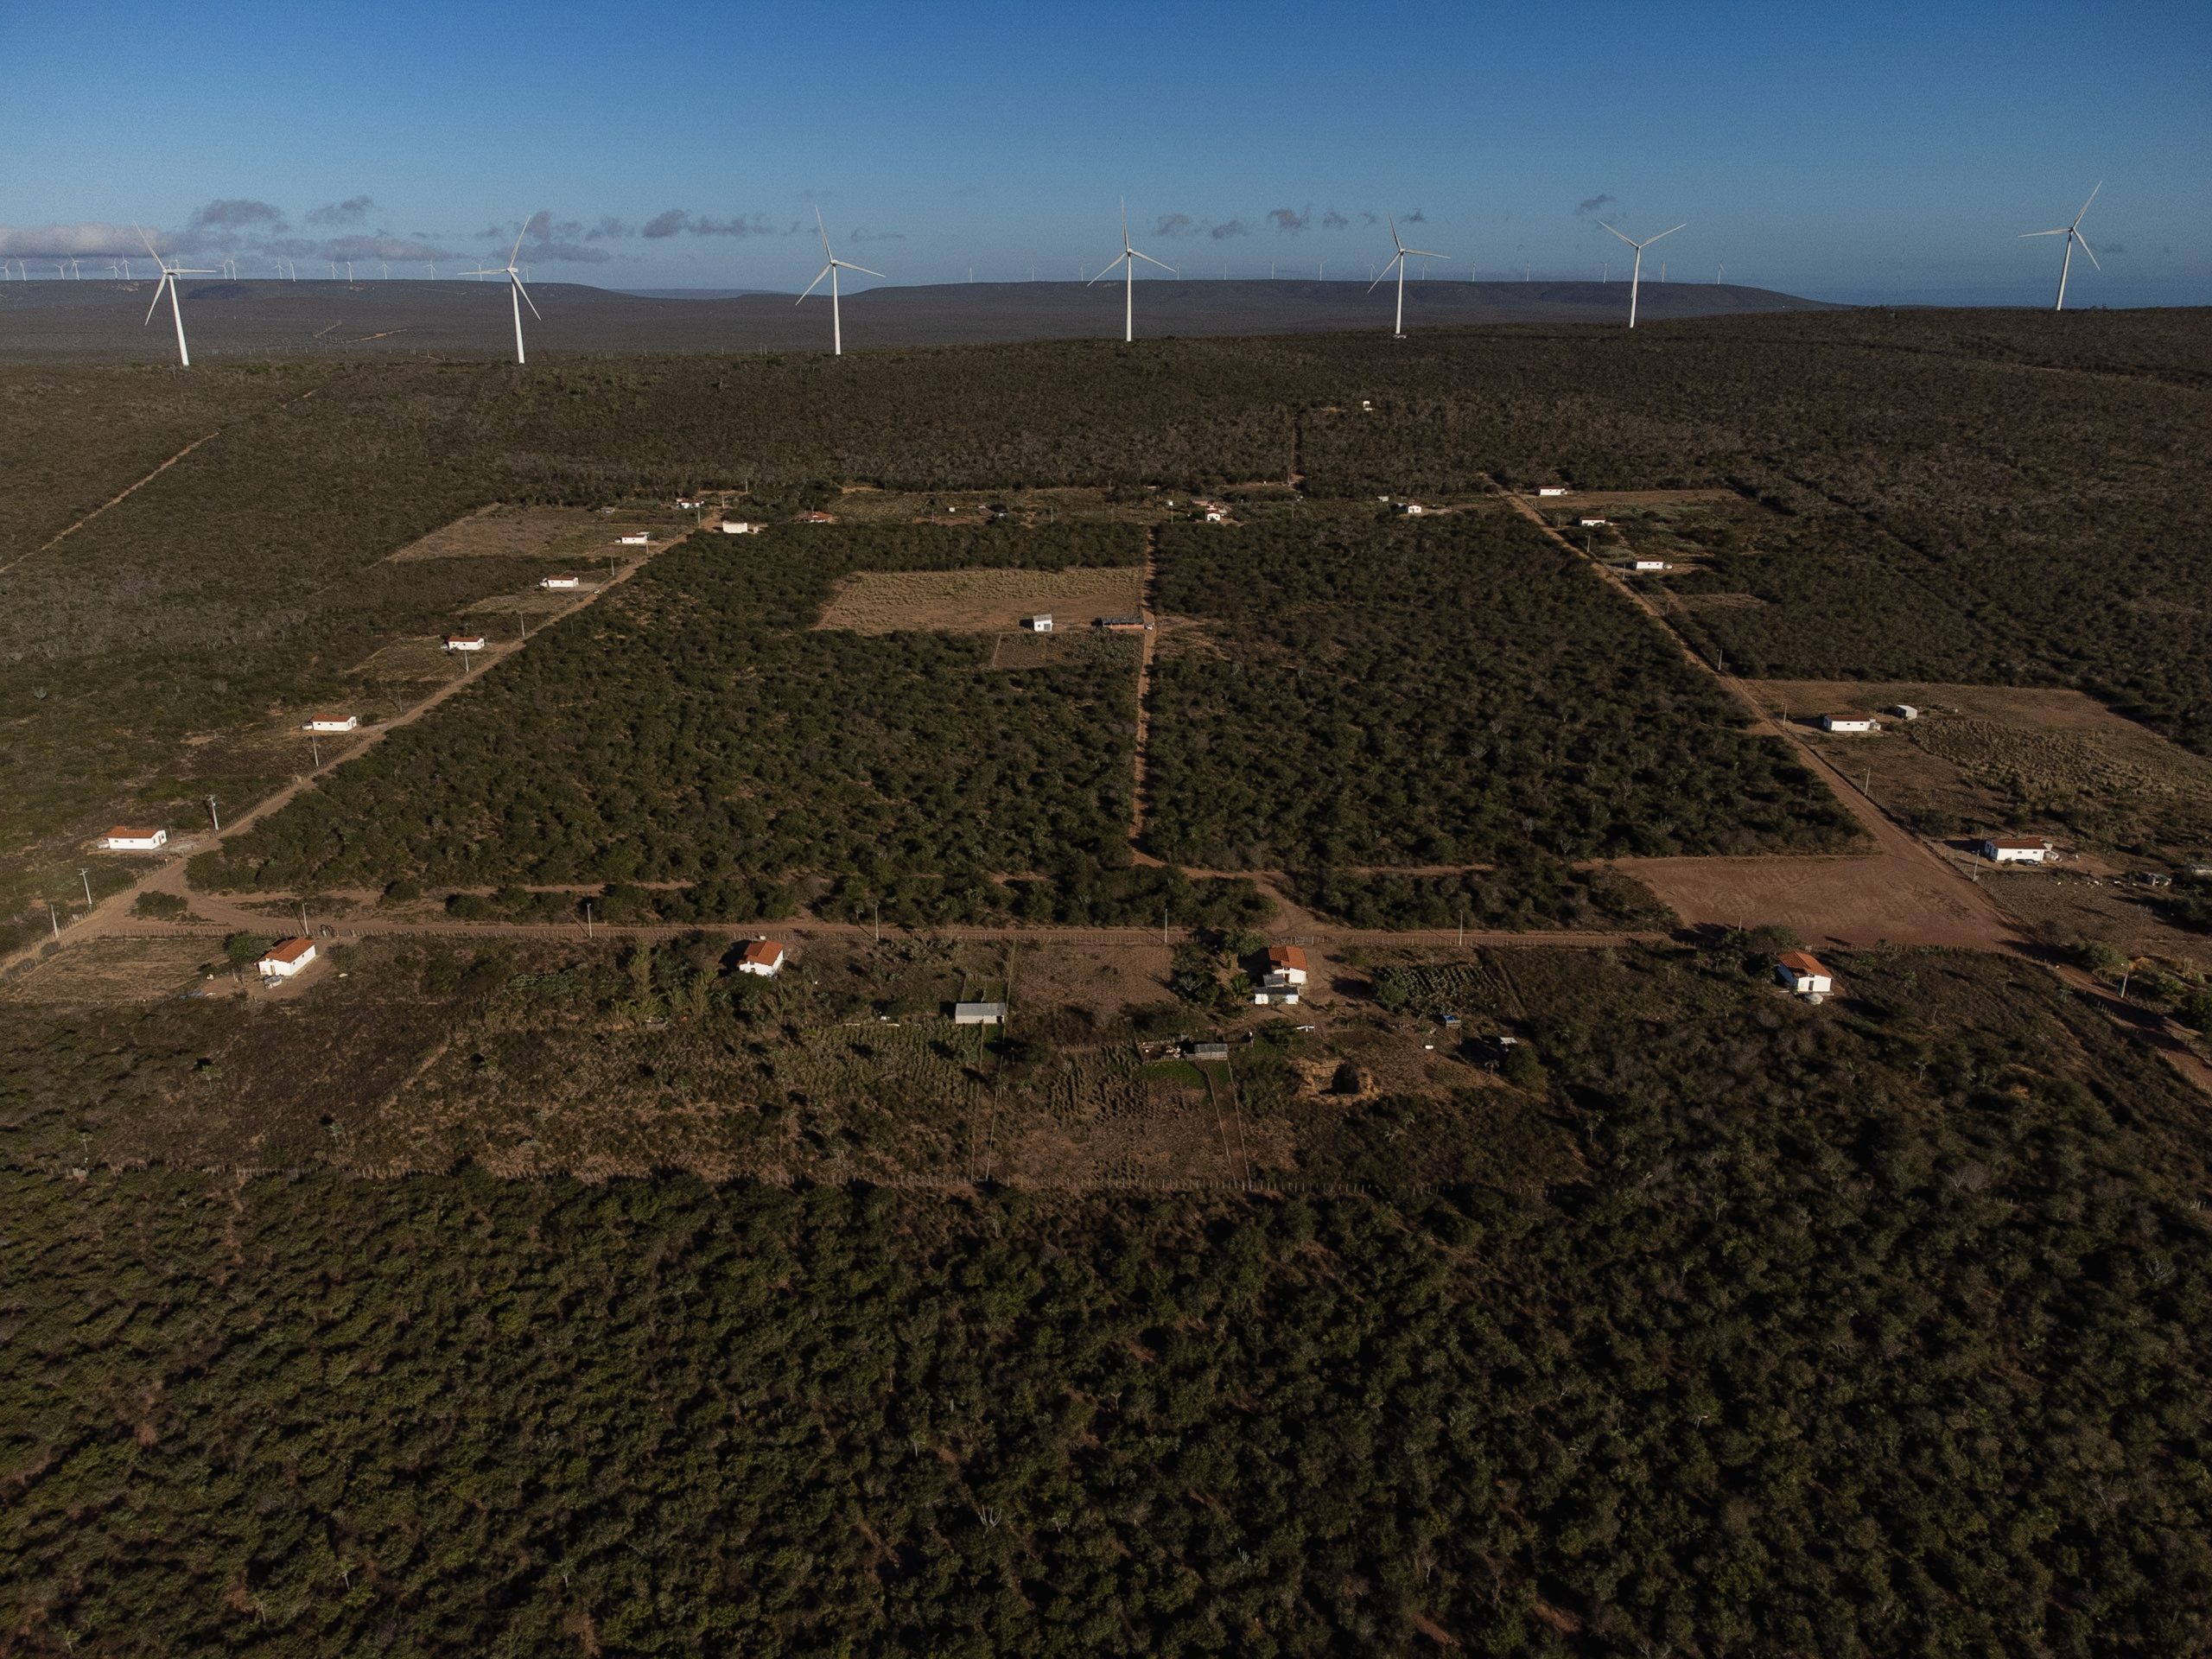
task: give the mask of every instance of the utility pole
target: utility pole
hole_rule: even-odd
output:
[[[874,938],[876,944],[880,942],[880,899],[874,899]]]
[[[594,938],[592,904],[588,898],[584,902],[584,906],[587,925],[588,941]]]
[[[89,884],[88,870],[80,867],[80,877],[84,884],[88,912],[93,906],[93,900]]]
[[[314,769],[320,771],[319,745],[319,740],[311,734],[311,753]]]
[[[523,612],[518,607],[518,613],[519,640],[526,641],[527,636],[526,619]]]
[[[220,824],[216,798],[211,794],[206,798],[206,803],[209,809],[215,833],[220,834]]]
[[[49,899],[48,902],[50,925],[54,940],[58,942],[60,937],[58,922],[58,917],[53,902]]]
[[[299,912],[301,922],[301,930],[302,937],[309,936],[310,931],[303,899],[299,901]]]

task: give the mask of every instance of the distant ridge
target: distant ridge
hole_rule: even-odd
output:
[[[182,291],[195,361],[340,354],[495,358],[507,354],[512,327],[505,295],[495,284],[459,281],[255,281],[187,283]],[[828,348],[827,306],[795,305],[790,293],[626,292],[550,282],[531,287],[543,318],[530,332],[533,359],[586,353],[792,351]],[[1052,282],[878,287],[844,297],[847,349],[1119,337],[1122,297],[1102,288]],[[1361,282],[1160,280],[1139,282],[1135,296],[1138,337],[1199,337],[1389,329],[1391,298]],[[163,359],[162,340],[140,326],[152,283],[86,280],[0,284],[0,360]],[[1619,282],[1408,282],[1405,312],[1408,329],[1490,324],[1625,322],[1628,286]],[[1641,320],[1652,321],[1842,308],[1769,290],[1727,284],[1645,283]]]

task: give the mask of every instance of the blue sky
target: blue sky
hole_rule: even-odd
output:
[[[1624,252],[1595,223],[1608,217],[1637,234],[1688,221],[1662,248],[1673,280],[1727,278],[1830,297],[2048,302],[2059,245],[2016,235],[2066,222],[2100,179],[2105,188],[2084,225],[2106,270],[2076,271],[2072,304],[2212,302],[2212,7],[1485,5],[744,6],[690,4],[58,4],[11,8],[0,84],[0,254],[97,253],[133,219],[265,274],[272,251],[311,267],[333,253],[444,253],[442,273],[481,257],[538,212],[549,215],[524,249],[535,277],[623,287],[802,287],[821,262],[811,218],[818,207],[842,254],[906,282],[1071,276],[1117,253],[1116,199],[1126,193],[1136,243],[1191,274],[1362,276],[1389,247],[1371,214],[1398,213],[1408,241],[1450,254],[1456,275],[1593,276]]]

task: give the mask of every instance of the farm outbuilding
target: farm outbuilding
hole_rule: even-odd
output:
[[[1562,497],[1570,493],[1566,486],[1540,486],[1537,492],[1538,497],[1546,498]]]
[[[1891,705],[1886,712],[1899,719],[1909,721],[1919,719],[1922,712],[1917,706],[1902,703]]]
[[[1007,1006],[1000,1001],[962,1001],[955,1004],[953,1015],[954,1024],[961,1026],[1001,1025],[1006,1021]]]
[[[1833,990],[1834,980],[1830,970],[1808,952],[1792,950],[1781,953],[1776,957],[1775,970],[1777,982],[1799,995],[1824,996]]]
[[[645,545],[650,544],[651,538],[649,534],[645,532],[625,533],[618,537],[618,543],[624,545]]]
[[[164,847],[168,839],[168,831],[162,828],[140,828],[117,825],[102,836],[99,844],[103,849],[117,851],[154,851]]]
[[[1585,528],[1605,527],[1609,525],[1609,520],[1601,517],[1592,517],[1585,516],[1579,519],[1580,526]]]
[[[1227,1060],[1230,1052],[1228,1043],[1218,1041],[1200,1041],[1187,1045],[1186,1052],[1191,1058],[1202,1060],[1210,1059]]]
[[[1110,632],[1142,632],[1147,626],[1141,614],[1103,615],[1096,619],[1095,626],[1101,629]]]
[[[739,967],[740,973],[758,976],[772,978],[779,973],[786,960],[786,950],[781,943],[763,938],[749,943],[741,954]]]
[[[1307,982],[1308,963],[1306,951],[1299,946],[1269,947],[1264,957],[1268,977],[1281,976],[1289,984],[1302,986]]]
[[[1853,715],[1823,714],[1818,722],[1824,732],[1848,734],[1874,733],[1879,730],[1878,721],[1872,717]]]
[[[719,526],[721,532],[726,535],[743,535],[759,533],[765,526],[750,521],[738,520],[725,520]]]
[[[1264,983],[1253,991],[1252,1001],[1255,1006],[1296,1006],[1300,1000],[1298,989],[1285,984]]]
[[[581,586],[580,578],[571,575],[556,575],[542,577],[539,584],[542,588],[550,590],[574,590]]]
[[[823,511],[808,511],[799,514],[799,522],[806,524],[828,524],[836,523],[835,516]]]
[[[289,978],[299,973],[316,959],[318,953],[315,944],[308,938],[293,938],[283,942],[270,949],[257,960],[256,969],[264,979]]]
[[[1632,563],[1632,569],[1637,572],[1662,572],[1669,569],[1667,561],[1656,558],[1637,558]]]
[[[345,733],[355,730],[360,724],[359,715],[351,714],[342,715],[319,714],[311,715],[302,728],[313,733]]]
[[[443,639],[443,648],[449,652],[477,652],[486,649],[487,638],[480,633],[468,634],[447,634]]]
[[[2049,841],[2038,838],[1986,837],[1980,842],[1979,849],[1984,858],[1993,863],[2044,863],[2048,859],[2051,850]]]
[[[1038,633],[1051,632],[1054,627],[1053,617],[1050,613],[1033,614],[1025,619],[1024,626],[1028,631]]]

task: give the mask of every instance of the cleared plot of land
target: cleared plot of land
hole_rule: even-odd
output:
[[[860,571],[841,581],[817,626],[869,634],[908,631],[997,632],[1016,631],[1026,616],[1046,613],[1054,618],[1055,630],[1086,628],[1102,616],[1136,613],[1141,606],[1142,571],[1139,567],[1076,568],[1054,571],[994,569],[932,571]]]
[[[0,1001],[57,1006],[92,1006],[144,1001],[177,994],[200,982],[202,964],[221,958],[220,942],[202,935],[182,935],[175,938],[99,938],[79,943],[66,941],[62,949],[29,969],[0,982]],[[225,992],[232,988],[226,974],[219,986]]]
[[[454,655],[444,651],[438,638],[427,637],[397,640],[384,646],[349,671],[354,677],[371,681],[439,681],[456,677],[461,668]]]
[[[1994,948],[1990,921],[1958,896],[1961,885],[1931,860],[1887,854],[1868,857],[1694,858],[1624,858],[1615,868],[1647,887],[1687,925],[1730,928],[1777,925],[1793,929],[1808,944],[1871,947],[1882,944]]]
[[[492,556],[566,558],[582,561],[615,554],[618,536],[645,530],[661,542],[695,527],[692,516],[652,509],[618,509],[612,514],[577,508],[494,505],[474,512],[437,529],[390,556],[390,563]]]
[[[1903,703],[1923,711],[1916,721],[1885,716],[1880,737],[1815,737],[1838,765],[1856,776],[1871,773],[1873,792],[1887,809],[1929,836],[1955,836],[1987,829],[2045,834],[2104,848],[2196,856],[2212,848],[2212,764],[2073,690],[1898,682],[1768,681],[1752,688],[1766,707],[1802,721],[1823,711],[1872,713]]]

